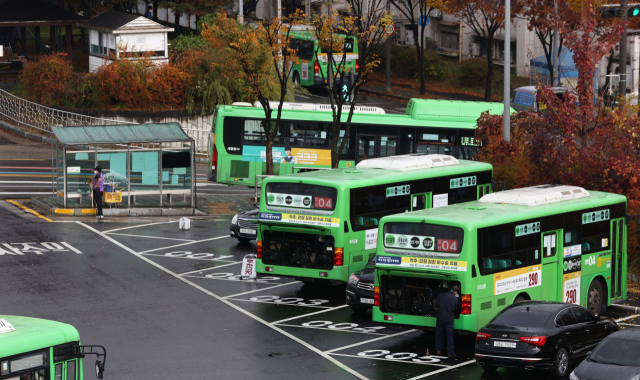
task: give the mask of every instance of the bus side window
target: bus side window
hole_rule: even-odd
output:
[[[67,373],[66,380],[76,380],[76,361],[74,360],[69,360],[71,361],[67,361]]]
[[[54,379],[57,380],[63,380],[62,377],[62,370],[63,364],[61,363],[59,363],[55,365],[55,375]]]
[[[551,257],[556,255],[556,233],[548,233],[543,235],[543,248],[544,256],[547,257]]]

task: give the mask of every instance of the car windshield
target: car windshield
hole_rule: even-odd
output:
[[[629,366],[640,367],[640,341],[622,339],[610,338],[602,341],[589,356],[589,360],[602,364],[606,364],[624,366]]]
[[[518,307],[504,311],[496,316],[490,323],[492,325],[497,325],[515,327],[539,328],[544,326],[551,315],[551,313],[544,311],[532,310],[527,307]]]

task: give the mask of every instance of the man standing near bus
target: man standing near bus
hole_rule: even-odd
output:
[[[436,330],[435,334],[437,355],[441,357],[446,337],[448,356],[451,360],[455,357],[454,350],[454,322],[456,313],[460,305],[459,296],[460,288],[457,286],[453,286],[450,291],[440,293],[437,297],[435,303],[438,308],[436,314]]]

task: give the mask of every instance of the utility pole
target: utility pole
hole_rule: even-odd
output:
[[[625,24],[620,44],[619,63],[619,69],[620,75],[618,96],[626,96],[626,89],[627,87],[626,80],[627,74],[626,76],[627,67],[626,63],[627,57],[627,27]],[[628,17],[627,13],[628,11],[628,0],[621,0],[622,21],[627,21]]]
[[[503,132],[503,137],[506,142],[510,142],[510,29],[511,25],[510,20],[510,0],[505,0],[505,19],[504,56],[504,95]]]
[[[243,0],[238,0],[238,11],[237,20],[239,24],[243,24],[244,20],[244,19]]]
[[[391,64],[390,51],[390,47],[391,43],[390,38],[387,38],[386,45],[386,91],[389,92],[393,89],[391,89],[391,84],[390,77],[391,73],[390,68]],[[390,0],[386,0],[386,7],[387,13],[390,13]]]

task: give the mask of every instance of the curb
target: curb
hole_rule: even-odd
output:
[[[167,217],[172,216],[208,216],[210,215],[198,209],[186,208],[103,208],[103,214],[106,216],[117,216],[121,217],[132,216],[163,216]],[[44,201],[35,198],[31,198],[32,206],[46,215],[69,216],[69,217],[78,216],[84,216],[95,215],[96,210],[91,208],[58,208]]]
[[[640,312],[640,307],[631,306],[625,305],[624,305],[613,304],[609,305],[608,310],[616,312],[627,313],[639,314]]]
[[[393,98],[399,100],[407,101],[408,102],[411,98],[406,97],[392,94],[382,93],[384,92],[373,91],[360,88],[359,92],[363,93],[377,96],[381,96]]]
[[[52,144],[52,139],[47,137],[42,136],[32,133],[24,131],[21,129],[12,125],[8,124],[4,121],[0,121],[0,128],[4,130],[26,138],[34,141],[41,142],[48,144]]]

